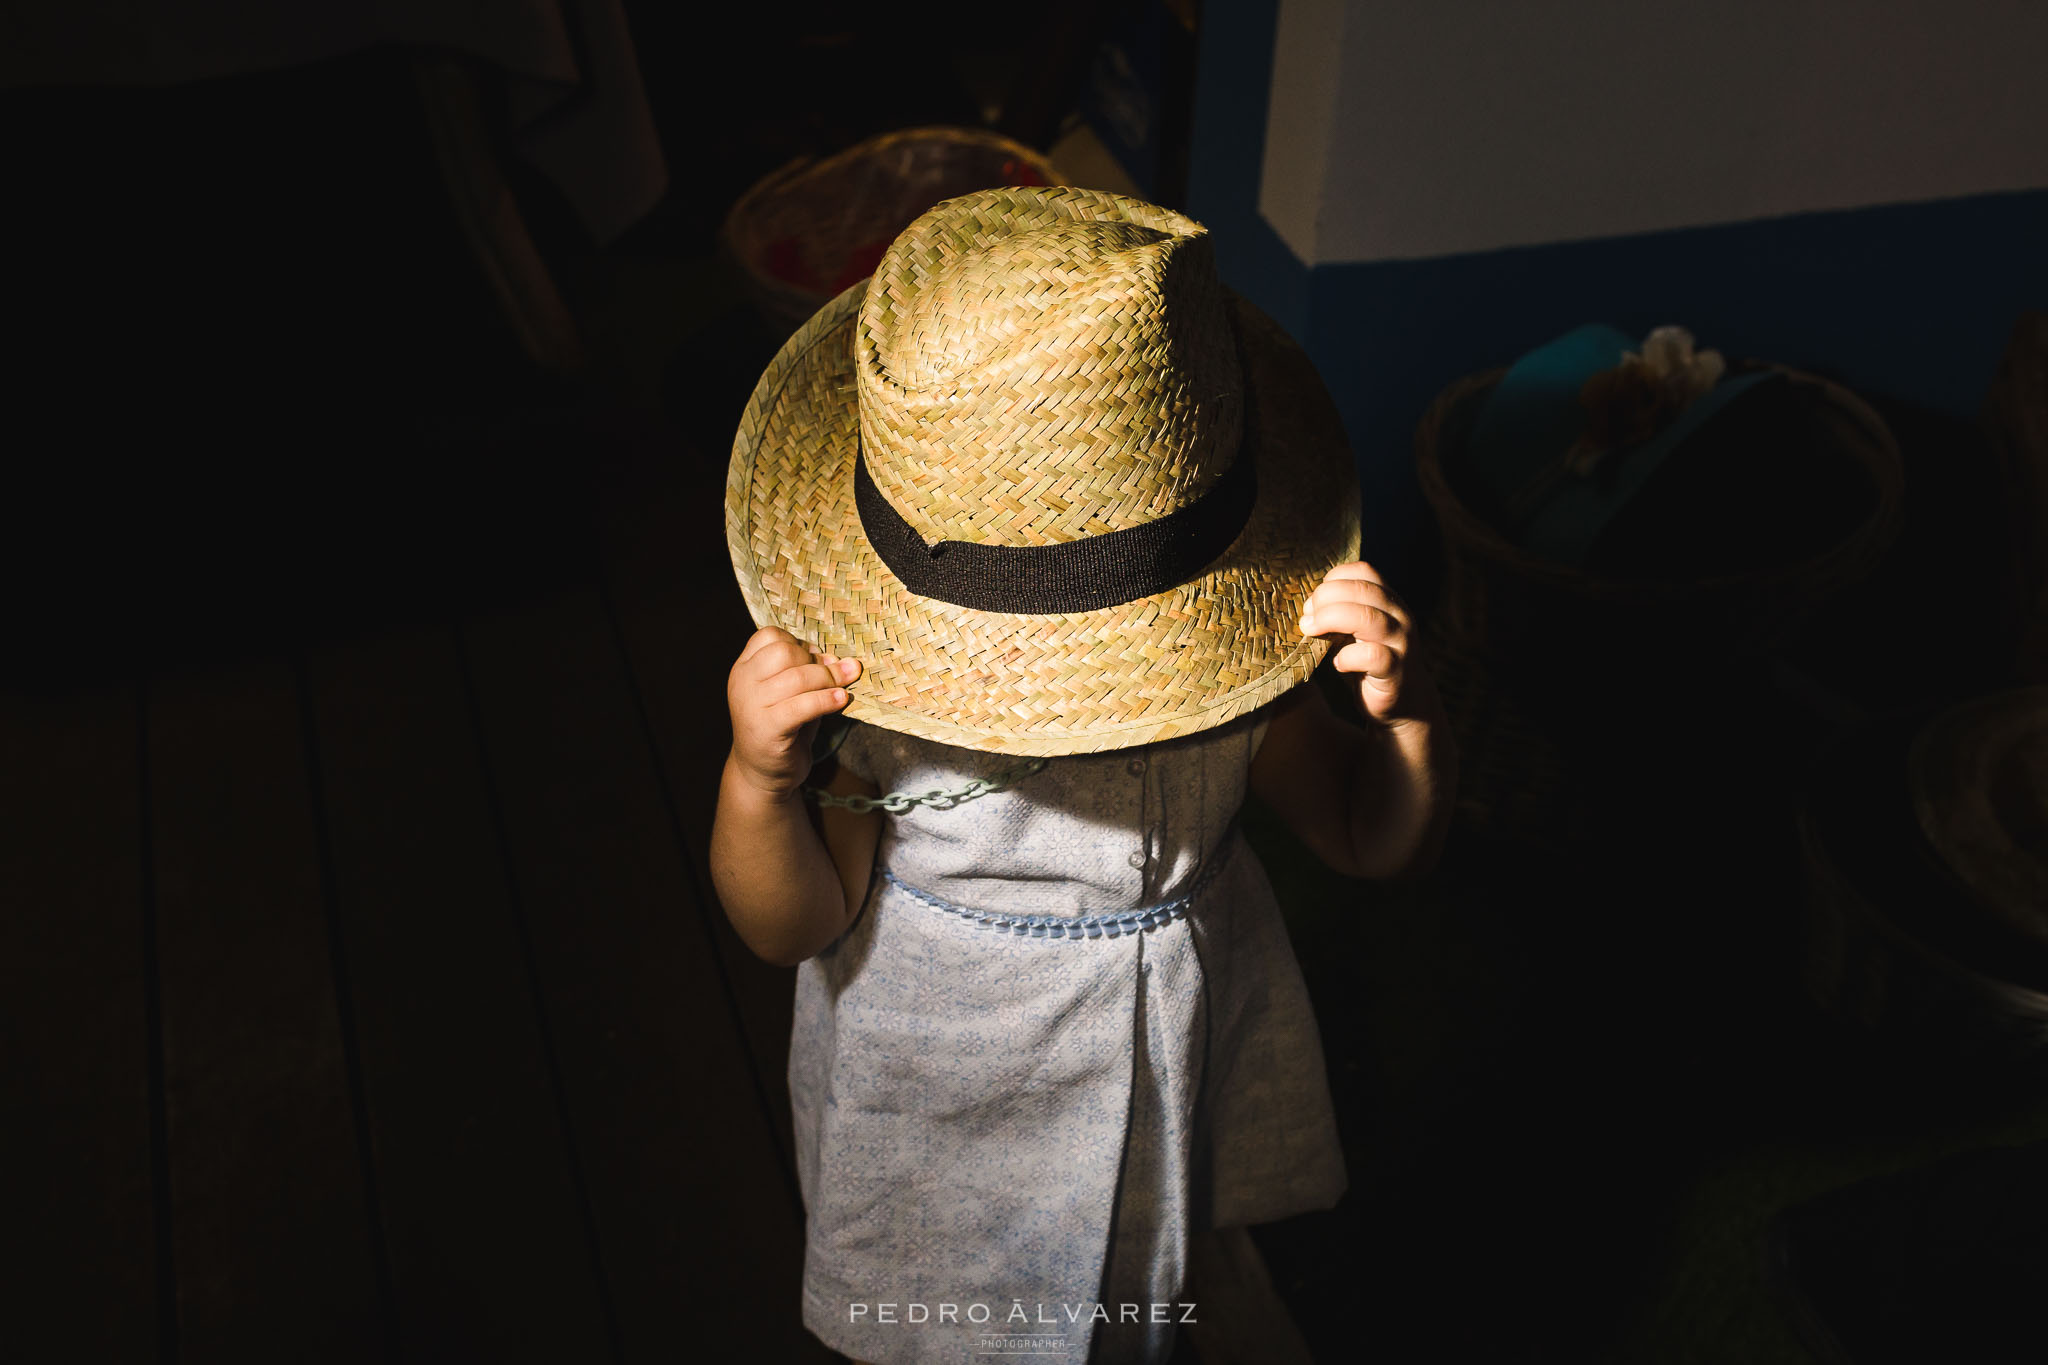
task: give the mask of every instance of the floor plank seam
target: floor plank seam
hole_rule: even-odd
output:
[[[652,764],[664,810],[696,902],[705,950],[716,972],[737,1037],[743,1041],[748,1033],[735,988],[719,950],[715,930],[709,916],[720,911],[684,829],[672,779],[660,750],[621,623],[608,572],[600,573],[598,588],[613,643],[619,657],[638,727]],[[741,1047],[743,1058],[768,1130],[793,1213],[799,1225],[805,1222],[805,1214],[792,1154],[783,1149],[771,1097],[750,1048]]]
[[[136,719],[143,973],[145,989],[145,1033],[157,1325],[159,1365],[177,1365],[181,1353],[172,1211],[163,999],[158,931],[148,714],[149,682],[144,674],[136,682]]]
[[[554,1030],[542,986],[529,918],[519,887],[497,778],[483,724],[469,650],[459,623],[448,626],[485,792],[491,828],[535,1014],[553,1103],[567,1152],[577,1207],[592,1265],[612,1362],[622,1365],[625,1355],[623,1332],[615,1304],[585,1170],[585,1165],[572,1118]]]
[[[324,770],[304,649],[294,648],[289,658],[296,697],[312,819],[316,861],[329,954],[330,976],[340,1028],[340,1041],[354,1136],[363,1185],[365,1212],[370,1225],[370,1250],[379,1300],[386,1357],[396,1361],[402,1356],[402,1338],[381,1197],[344,931],[342,926],[326,802]]]

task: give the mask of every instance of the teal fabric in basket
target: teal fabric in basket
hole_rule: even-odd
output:
[[[1592,323],[1575,329],[1521,357],[1489,393],[1475,419],[1461,459],[1465,479],[1501,531],[1522,548],[1554,562],[1583,567],[1603,531],[1612,523],[1670,454],[1744,392],[1779,376],[1774,370],[1729,377],[1687,407],[1674,422],[1650,440],[1609,454],[1589,477],[1554,472],[1582,430],[1583,416],[1577,397],[1591,376],[1619,364],[1637,343],[1615,328]],[[1528,508],[1517,507],[1554,476],[1556,481]]]

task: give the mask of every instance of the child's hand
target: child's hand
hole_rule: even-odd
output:
[[[732,758],[742,777],[762,793],[779,800],[794,794],[810,773],[812,737],[822,716],[842,710],[850,700],[842,685],[853,681],[862,672],[860,662],[827,654],[814,655],[789,632],[768,626],[751,636],[729,676],[728,697],[733,736]]]
[[[1435,695],[1426,678],[1412,678],[1408,659],[1410,623],[1408,611],[1382,582],[1378,571],[1362,561],[1334,567],[1311,595],[1299,625],[1303,634],[1329,636],[1337,646],[1333,661],[1338,673],[1356,676],[1360,705],[1369,718],[1387,725],[1434,715]]]

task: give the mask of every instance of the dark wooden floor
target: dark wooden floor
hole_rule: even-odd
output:
[[[0,583],[0,1218],[13,1269],[0,1293],[0,1351],[7,1359],[92,1362],[832,1360],[798,1322],[802,1234],[784,1073],[793,976],[747,954],[709,895],[703,856],[725,737],[724,673],[751,625],[734,588],[722,528],[723,451],[764,354],[758,329],[709,260],[709,233],[737,188],[821,135],[797,104],[697,150],[703,35],[655,29],[646,60],[682,187],[639,230],[617,277],[545,184],[508,155],[504,166],[585,327],[591,368],[576,384],[547,379],[519,354],[451,214],[403,61],[385,53],[171,89],[0,91],[0,266],[15,332],[35,343],[1,389]],[[929,121],[891,103],[825,129],[841,142],[876,121]]]
[[[675,487],[638,489],[581,576],[463,615],[155,666],[79,688],[12,690],[0,699],[0,995],[7,999],[5,1156],[10,1212],[23,1303],[43,1306],[44,1347],[80,1360],[526,1360],[827,1359],[796,1324],[800,1223],[783,1086],[790,976],[747,955],[706,893],[702,852],[720,759],[724,643],[745,632],[710,502],[680,503]]]

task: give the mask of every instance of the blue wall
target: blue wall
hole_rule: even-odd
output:
[[[1413,427],[1437,391],[1463,374],[1497,365],[1583,321],[1607,322],[1637,335],[1665,322],[1687,325],[1705,346],[1825,372],[1856,388],[1959,414],[1975,414],[2018,314],[2048,305],[2048,190],[1833,212],[1430,259],[1305,267],[1257,212],[1277,0],[1205,7],[1188,209],[1214,231],[1223,278],[1301,338],[1337,399],[1360,467],[1366,558],[1426,597],[1436,570],[1428,514],[1412,476]]]

